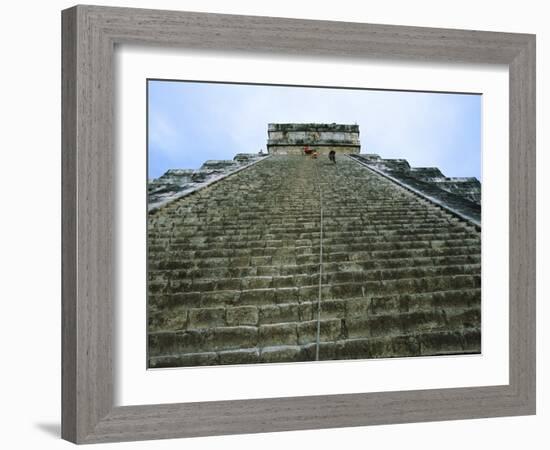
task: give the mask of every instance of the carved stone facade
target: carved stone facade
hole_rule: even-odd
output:
[[[326,154],[333,150],[338,154],[360,154],[359,125],[339,124],[294,123],[290,124],[273,123],[268,125],[268,139],[267,148],[269,154],[278,155],[292,155],[303,154],[304,150],[306,146],[316,151],[321,154]]]

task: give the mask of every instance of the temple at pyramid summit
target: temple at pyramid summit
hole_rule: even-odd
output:
[[[344,124],[268,124],[267,153],[240,153],[232,160],[206,161],[199,170],[172,169],[148,184],[148,368],[427,356],[481,353],[481,185],[476,178],[447,178],[437,167],[413,168],[406,160],[384,159],[377,155],[360,153],[359,126]]]
[[[278,155],[298,155],[302,154],[305,146],[315,147],[316,151],[321,154],[327,154],[331,151],[343,154],[356,154],[360,153],[359,129],[358,125],[340,124],[268,124],[268,137],[267,148],[269,154]]]

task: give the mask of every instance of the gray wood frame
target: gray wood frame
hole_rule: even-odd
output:
[[[247,433],[535,414],[535,35],[319,21],[88,6],[76,6],[62,12],[62,210],[62,438],[78,443],[86,443]],[[112,358],[114,283],[113,240],[115,199],[114,195],[113,82],[113,51],[117,43],[134,43],[208,50],[253,51],[268,54],[316,55],[331,58],[363,58],[368,57],[495,64],[506,64],[509,68],[510,94],[510,324],[510,380],[508,385],[480,387],[245,400],[114,407]]]

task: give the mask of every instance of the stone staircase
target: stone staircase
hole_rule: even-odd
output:
[[[316,160],[301,156],[272,156],[193,194],[175,201],[148,215],[148,367],[172,367],[200,365],[311,361],[316,359],[318,316],[319,320],[319,359],[323,360],[475,353],[480,353],[480,233],[475,227],[407,191],[347,157],[339,157],[335,166],[325,157]],[[323,209],[322,232],[322,277],[320,271],[321,204]]]

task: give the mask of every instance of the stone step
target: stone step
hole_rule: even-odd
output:
[[[182,270],[196,268],[230,268],[268,266],[291,267],[318,264],[318,255],[298,255],[294,258],[275,258],[271,256],[215,257],[200,259],[195,258],[194,252],[189,252],[176,259],[158,259],[149,262],[149,270]],[[446,257],[470,255],[480,255],[480,245],[472,245],[470,246],[450,247],[408,248],[393,250],[382,250],[350,253],[344,252],[330,254],[325,260],[324,264],[345,263],[354,263],[358,261],[372,261]]]
[[[369,302],[367,307],[369,316],[397,312],[425,311],[458,310],[467,309],[473,307],[479,308],[481,301],[481,288],[463,288],[458,290],[447,290],[424,293],[395,295],[372,297]],[[357,315],[364,313],[359,305]]]
[[[296,228],[307,228],[314,224],[319,224],[320,213],[318,212],[306,220],[300,220],[295,217],[301,213],[297,210],[295,214],[276,216],[269,213],[256,213],[250,217],[241,217],[237,219],[229,220],[222,217],[212,218],[203,218],[197,215],[184,219],[178,227],[184,229],[189,226],[216,227],[245,229],[270,227],[275,229]],[[370,213],[344,214],[324,215],[323,220],[327,229],[348,226],[381,226],[404,225],[409,224],[413,226],[423,224],[436,224],[441,223],[454,224],[459,223],[459,219],[455,219],[436,212],[429,214],[422,215],[405,212],[395,212],[391,215],[387,214]],[[151,230],[155,230],[155,226],[151,226]]]
[[[265,288],[241,290],[220,290],[172,293],[150,293],[149,298],[150,302],[160,307],[165,307],[169,308],[174,306],[197,307],[207,308],[228,305],[238,306],[275,304],[310,301],[315,301],[319,298],[318,285],[311,286],[276,288]],[[461,289],[474,289],[480,287],[480,275],[444,275],[422,278],[407,278],[360,282],[352,282],[321,286],[321,297],[325,299],[345,299],[359,297],[369,298],[397,294],[412,294]]]
[[[418,311],[402,313],[382,314],[371,316],[353,318],[345,320],[346,337],[353,338],[373,337],[399,335],[403,335],[427,331],[440,331],[459,330],[476,326],[480,321],[480,311],[479,307],[469,308],[469,309],[454,311]]]
[[[151,356],[157,356],[173,353],[190,353],[240,349],[255,347],[269,347],[283,345],[302,345],[316,341],[317,335],[317,321],[308,321],[306,322],[293,322],[259,325],[261,326],[218,326],[212,325],[207,328],[189,328],[183,331],[172,331],[150,332],[148,337],[150,346],[154,351],[150,352]],[[342,320],[338,319],[326,319],[320,321],[320,342],[333,341],[343,337]]]
[[[320,360],[338,360],[384,358],[411,356],[425,356],[479,353],[481,348],[481,338],[479,329],[475,328],[458,331],[438,331],[418,333],[411,335],[393,336],[339,340],[334,342],[321,342],[319,348]],[[228,364],[277,363],[315,361],[316,343],[311,343],[304,345],[285,345],[266,347],[255,347],[231,350],[189,353],[172,352],[157,356],[150,357],[149,363],[151,368],[196,366]]]
[[[285,248],[300,249],[313,247],[318,253],[319,249],[319,239],[300,239],[296,237],[292,239],[266,239],[262,240],[234,239],[230,235],[213,239],[198,237],[187,240],[182,244],[148,245],[149,253],[165,252],[169,247],[171,251],[208,250],[214,246],[224,249],[247,249],[252,250],[270,248],[275,249]],[[404,235],[394,234],[378,234],[367,236],[323,236],[323,246],[328,247],[339,245],[347,245],[397,242],[401,243],[408,242],[419,242],[467,239],[473,239],[471,234],[459,230],[452,232],[425,234]]]
[[[223,277],[211,278],[201,278],[197,277],[169,280],[149,281],[148,288],[151,293],[173,293],[189,291],[238,290],[275,288],[298,287],[316,285],[319,281],[319,273],[308,274],[268,276],[251,276],[227,278]],[[337,271],[332,272],[324,271],[321,280],[322,285],[356,282],[397,279],[404,278],[417,278],[447,275],[479,274],[480,270],[480,264],[462,264],[443,266],[420,266],[385,269]]]
[[[271,276],[308,275],[318,274],[320,267],[318,263],[289,266],[257,266],[198,268],[192,268],[185,270],[178,269],[172,270],[149,270],[149,281],[166,282],[173,280],[180,280],[200,278],[237,278],[259,276]],[[459,265],[480,264],[482,257],[478,254],[466,255],[431,257],[383,259],[374,260],[370,259],[345,262],[324,263],[322,271],[326,273],[401,268],[414,267]]]
[[[266,218],[270,217],[269,223],[279,226],[317,222],[320,215],[319,204],[310,214],[300,210],[283,212],[278,213],[273,211],[255,211],[248,217],[232,211],[226,213],[218,212],[214,215],[204,215],[188,213],[184,213],[173,218],[171,222],[176,226],[185,228],[192,225],[225,226],[236,228],[265,225]],[[394,221],[413,220],[419,222],[430,222],[457,223],[458,220],[441,210],[436,209],[426,211],[422,213],[412,211],[408,208],[391,212],[379,212],[366,209],[347,210],[347,212],[327,211],[323,207],[324,217],[328,225],[361,220],[365,222],[376,221],[390,224]],[[166,227],[166,222],[151,222],[152,227],[161,229]]]
[[[479,353],[481,348],[480,329],[474,328],[457,331],[428,331],[411,335],[391,336],[382,336],[374,338],[367,338],[349,339],[333,343],[321,343],[320,348],[320,360],[339,360],[422,356],[445,355]],[[305,348],[307,355],[303,360],[314,360],[315,345],[311,345]]]
[[[215,202],[204,201],[194,207],[180,209],[165,212],[164,219],[170,218],[181,224],[195,217],[208,218],[218,218],[223,217],[230,221],[240,221],[244,218],[252,218],[259,213],[266,213],[273,214],[277,217],[294,216],[302,220],[309,216],[313,217],[320,213],[318,209],[320,204],[318,196],[311,202],[300,201],[283,207],[279,206],[289,200],[254,199],[244,198],[238,204],[232,203],[232,199],[235,194],[231,192],[231,196]],[[386,214],[390,215],[403,214],[435,215],[440,217],[447,214],[437,205],[426,204],[415,199],[405,202],[397,200],[388,200],[384,201],[371,199],[367,200],[363,198],[351,198],[350,194],[341,194],[339,198],[323,200],[323,208],[327,210],[329,217],[337,217],[348,215],[370,213],[374,215],[379,214]],[[152,223],[163,223],[160,219]],[[295,193],[298,197],[303,194]],[[206,205],[210,209],[205,209]],[[303,215],[298,214],[303,211]]]
[[[175,232],[184,234],[193,230],[198,231],[203,231],[248,230],[260,227],[268,226],[268,228],[285,230],[294,227],[298,229],[303,223],[318,222],[321,216],[318,211],[314,216],[300,222],[297,215],[289,215],[276,221],[270,220],[269,213],[262,217],[257,215],[256,219],[263,219],[253,223],[249,220],[213,220],[209,221],[203,219],[194,223],[179,223],[179,220],[175,218],[169,221],[165,221],[157,223],[154,222],[150,224],[150,229],[167,230],[171,229]],[[454,226],[473,227],[465,222],[454,220],[448,217],[443,216],[436,220],[414,219],[410,219],[416,223],[415,227],[430,226]],[[362,217],[370,219],[366,223],[362,224],[367,231],[376,226],[390,229],[395,228],[407,229],[414,228],[402,223],[393,223],[386,221],[377,221],[381,223],[372,226],[370,222],[376,220],[376,214],[369,215],[363,214],[358,217]]]
[[[255,326],[291,322],[305,322],[317,320],[319,303],[316,299],[308,301],[295,301],[288,303],[260,305],[201,307],[193,307],[185,304],[163,309],[159,312],[153,307],[149,309],[149,325],[151,330],[180,330],[206,328],[214,326]],[[384,316],[407,313],[447,315],[447,317],[459,315],[472,308],[479,312],[481,295],[480,289],[455,290],[415,294],[405,294],[365,298],[361,297],[344,299],[323,299],[320,303],[320,318],[325,319],[346,319],[351,323],[365,319],[371,320]]]
[[[148,242],[150,246],[168,243],[178,243],[185,244],[193,240],[197,242],[215,242],[226,239],[229,235],[237,241],[280,240],[318,240],[320,234],[319,230],[304,231],[303,229],[287,229],[283,231],[269,230],[263,228],[255,230],[242,230],[235,228],[213,227],[209,226],[207,230],[195,226],[184,230],[172,231],[165,229],[160,233],[149,237]],[[444,225],[433,225],[414,227],[380,227],[376,228],[367,226],[358,230],[323,230],[323,238],[332,239],[338,238],[342,239],[364,237],[388,236],[395,235],[411,238],[416,235],[426,235],[450,233],[471,233],[475,236],[479,236],[472,227],[467,227],[460,224],[454,226]]]
[[[224,260],[229,264],[235,267],[256,267],[260,265],[287,266],[300,265],[319,262],[319,246],[305,246],[303,247],[284,247],[245,249],[233,249],[221,248],[206,252],[198,250],[170,251],[161,252],[158,256],[156,263],[151,266],[151,270],[182,269],[192,267],[220,266],[219,260]],[[323,261],[327,264],[343,261],[348,261],[382,259],[379,255],[383,253],[389,256],[394,255],[399,258],[413,258],[415,254],[421,257],[472,254],[479,253],[479,247],[468,239],[449,241],[418,241],[407,245],[403,242],[341,245],[323,245]],[[188,264],[193,260],[197,264]],[[460,244],[466,244],[465,248]]]

